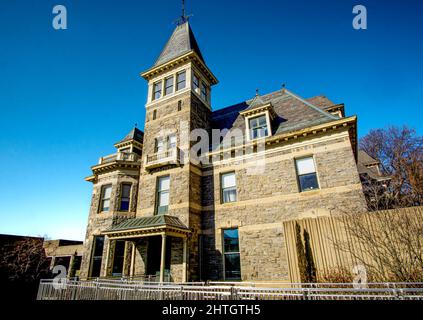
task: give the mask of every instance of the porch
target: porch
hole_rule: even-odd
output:
[[[103,273],[103,277],[114,277],[127,276],[134,278],[141,275],[148,278],[161,283],[166,282],[187,282],[187,253],[188,255],[187,243],[190,232],[189,228],[182,223],[176,216],[158,215],[156,216],[128,219],[107,229],[103,233],[108,239],[107,243],[105,267]]]

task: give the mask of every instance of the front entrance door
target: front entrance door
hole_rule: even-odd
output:
[[[147,275],[155,275],[159,276],[160,272],[161,254],[161,243],[163,237],[159,236],[148,237],[147,267],[146,271]],[[169,272],[170,268],[171,250],[171,241],[170,237],[166,237],[167,241],[166,242],[166,249],[165,270],[165,274]]]

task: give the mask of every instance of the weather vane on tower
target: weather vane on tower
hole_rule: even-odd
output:
[[[179,19],[176,20],[176,24],[179,25],[181,25],[188,21],[192,14],[188,15],[186,15],[185,8],[185,0],[182,0],[182,13]]]

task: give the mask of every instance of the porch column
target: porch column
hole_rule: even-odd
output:
[[[160,271],[160,281],[161,283],[164,282],[165,261],[166,255],[166,235],[164,232],[162,235],[161,258]]]
[[[111,258],[110,255],[110,251],[112,243],[113,240],[108,239],[107,244],[106,254],[103,273],[103,277],[107,277],[108,276],[109,268],[109,262]]]
[[[132,245],[131,258],[130,273],[130,277],[133,277],[135,272],[135,258],[136,242],[134,241],[133,240]]]
[[[187,237],[184,237],[183,240],[183,260],[182,273],[183,271],[182,277],[182,281],[183,283],[187,281]]]
[[[73,266],[74,262],[75,254],[74,254],[70,256],[70,259],[68,272],[67,277],[70,278],[73,273],[74,269],[73,271]]]

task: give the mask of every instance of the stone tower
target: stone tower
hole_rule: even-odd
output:
[[[201,226],[201,169],[196,164],[191,162],[190,148],[195,142],[190,141],[189,134],[193,129],[205,129],[210,132],[211,104],[211,86],[218,82],[207,66],[202,55],[189,23],[185,21],[177,26],[152,68],[142,73],[141,76],[148,81],[148,96],[146,106],[146,118],[144,134],[143,155],[143,161],[140,174],[139,195],[137,210],[137,217],[146,217],[161,214],[175,216],[190,229],[187,252],[187,280],[199,280],[199,233]],[[172,248],[176,248],[178,244],[171,244]]]
[[[143,133],[139,129],[134,128],[120,141],[114,145],[117,150],[115,154],[108,155],[100,158],[98,164],[91,167],[92,175],[86,178],[85,180],[93,183],[93,191],[89,214],[86,236],[84,243],[84,253],[81,268],[81,277],[84,278],[108,276],[114,273],[124,274],[128,274],[130,270],[123,270],[123,261],[116,262],[115,269],[121,269],[117,272],[113,272],[113,259],[105,258],[108,252],[115,252],[116,243],[110,243],[109,239],[103,235],[103,231],[112,226],[117,224],[126,219],[135,217],[139,176],[139,172],[141,164]],[[123,250],[127,250],[127,244],[122,242],[118,244],[123,246]]]

